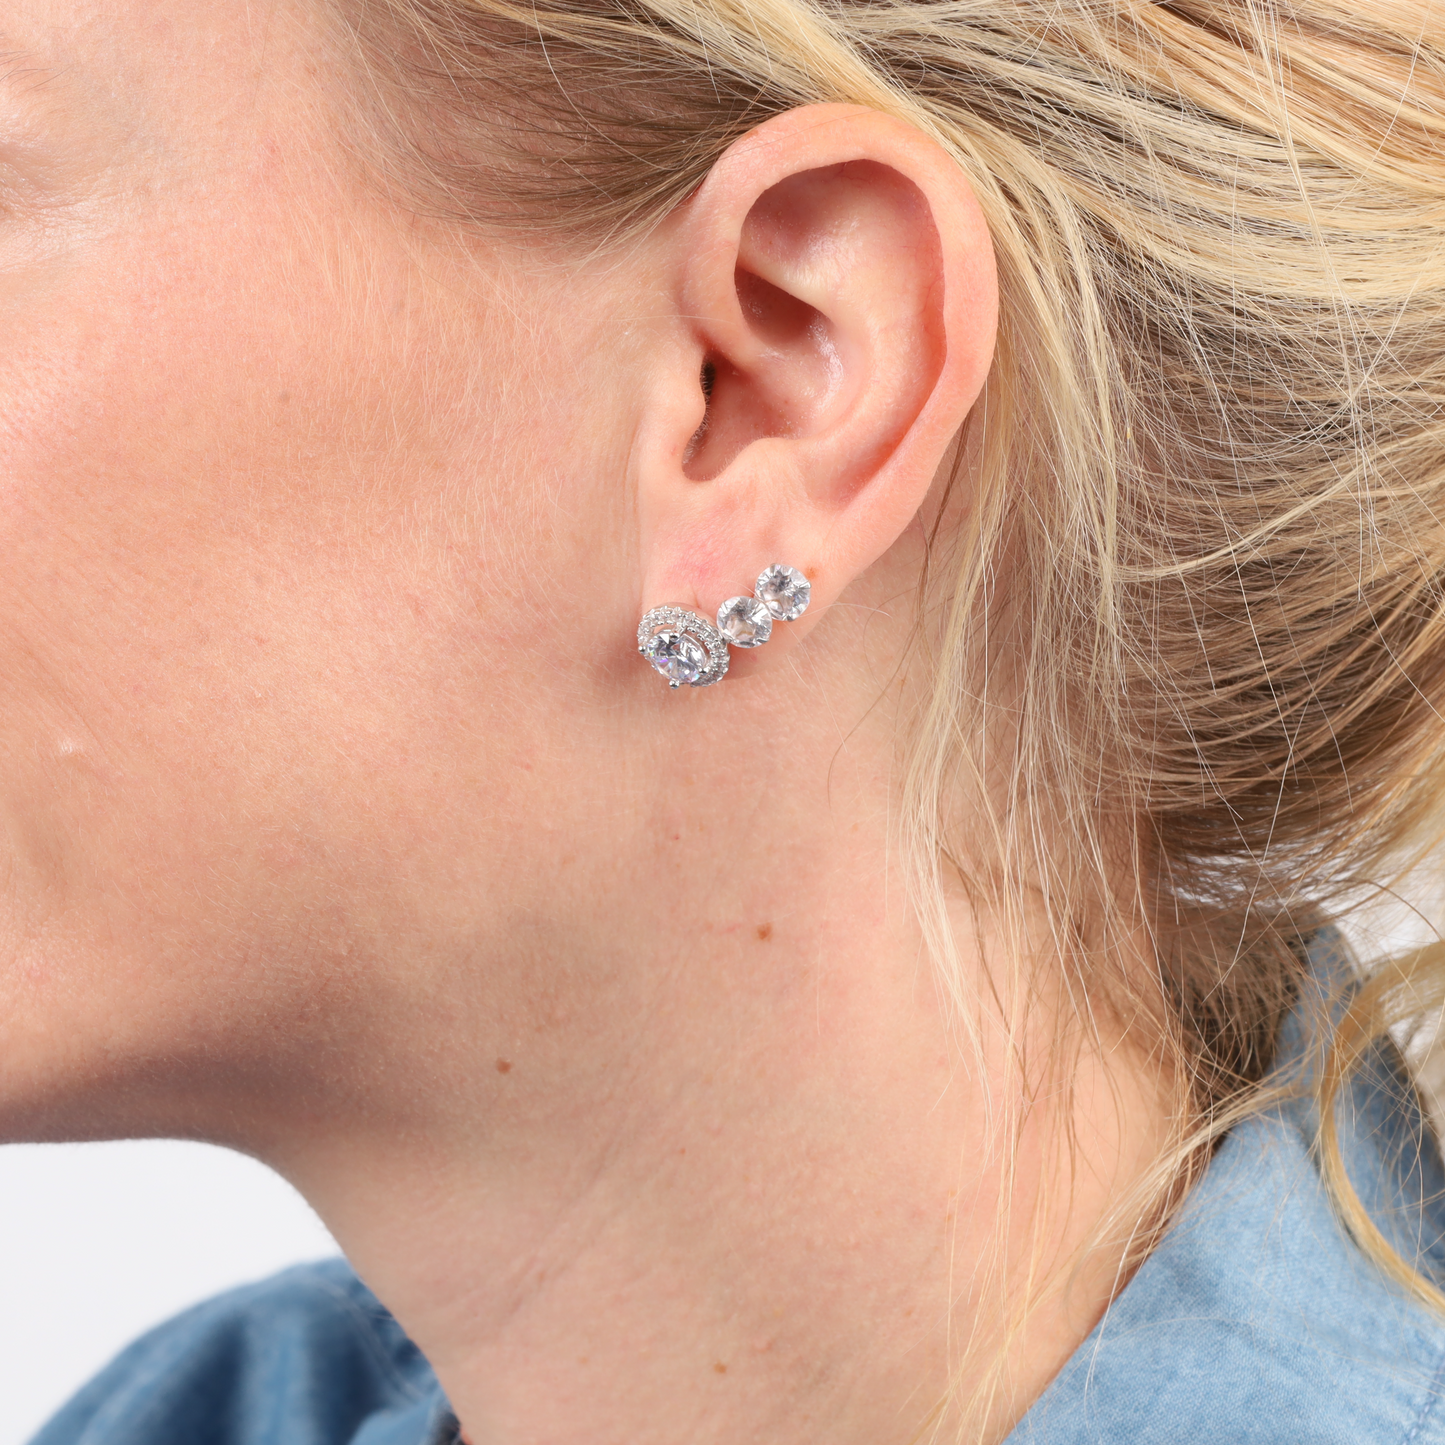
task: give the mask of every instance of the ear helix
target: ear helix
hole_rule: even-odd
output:
[[[751,649],[769,641],[774,622],[796,620],[809,606],[811,586],[804,574],[792,567],[778,562],[760,573],[752,596],[735,596],[724,601],[718,610],[716,626],[691,611],[676,607],[653,608],[642,619],[637,632],[638,651],[672,688],[709,686],[725,677],[729,660],[728,646]]]

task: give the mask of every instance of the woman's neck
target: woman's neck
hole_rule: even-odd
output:
[[[748,907],[721,905],[680,927],[676,893],[687,864],[665,863],[647,933],[562,957],[540,920],[517,946],[537,950],[537,977],[567,980],[500,1020],[459,990],[446,1007],[394,1013],[390,1037],[377,1030],[372,1090],[348,1118],[316,1113],[315,1127],[276,1141],[270,1156],[311,1199],[362,1274],[430,1358],[474,1445],[816,1442],[905,1445],[937,1410],[957,1369],[1003,1365],[973,1438],[1000,1439],[1092,1327],[1118,1281],[1122,1250],[1096,1249],[1002,1350],[1028,1271],[1070,1272],[1108,1205],[1147,1166],[1166,1136],[1165,1094],[1126,1054],[1080,1053],[1067,1090],[1023,1115],[1013,1112],[998,1020],[984,1011],[981,1056],[958,1043],[917,934],[888,890],[859,883],[887,876],[885,840],[864,830],[809,829],[795,819],[788,838],[811,859],[804,871],[776,855],[751,883]],[[1052,1043],[1055,1020],[1037,1008],[1029,1025],[1033,1054]],[[428,1041],[409,1035],[418,1016],[432,1032]]]

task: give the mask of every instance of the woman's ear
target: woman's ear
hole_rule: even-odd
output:
[[[775,631],[766,652],[776,656],[897,539],[917,512],[988,373],[996,335],[997,287],[990,236],[965,175],[934,141],[902,122],[862,107],[823,105],[786,112],[736,141],[658,239],[674,282],[675,343],[659,350],[636,452],[642,534],[642,607],[676,604],[710,617],[724,598],[749,593],[760,570],[776,561],[796,567],[812,580],[813,603],[805,618]]]

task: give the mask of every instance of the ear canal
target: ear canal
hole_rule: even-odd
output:
[[[694,467],[694,460],[708,433],[713,415],[712,403],[717,379],[717,363],[709,356],[701,364],[699,376],[699,385],[704,398],[705,406],[703,417],[689,439],[682,457],[682,467],[685,475],[694,480],[705,480]]]
[[[836,366],[830,323],[814,306],[774,279],[761,276],[744,258],[733,271],[735,313],[743,343],[736,354],[711,353],[702,364],[701,386],[708,403],[704,421],[689,443],[686,472],[691,480],[709,481],[725,470],[747,446],[762,439],[806,433],[812,427],[807,404],[829,392]]]

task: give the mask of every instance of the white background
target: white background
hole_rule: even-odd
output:
[[[21,1445],[68,1396],[136,1335],[188,1305],[235,1284],[256,1280],[292,1263],[339,1253],[322,1224],[291,1186],[250,1158],[209,1146],[168,1140],[76,1145],[0,1146],[0,1445]]]

